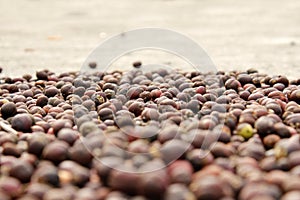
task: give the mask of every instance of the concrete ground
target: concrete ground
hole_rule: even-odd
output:
[[[36,70],[47,68],[57,72],[80,70],[81,65],[93,49],[104,40],[113,35],[133,29],[145,27],[158,27],[171,29],[182,33],[192,38],[203,47],[214,62],[219,70],[243,70],[254,67],[267,74],[283,74],[291,78],[300,78],[300,0],[267,0],[263,1],[257,0],[246,1],[240,0],[140,0],[123,1],[119,0],[91,0],[87,1],[77,0],[70,1],[66,0],[0,0],[0,65],[4,69],[2,75],[17,76],[26,73],[34,74]],[[155,62],[170,63],[174,65],[181,65],[179,59],[165,53],[153,52],[143,52],[122,57],[117,63],[119,66],[128,65],[135,60],[146,60],[146,62]]]

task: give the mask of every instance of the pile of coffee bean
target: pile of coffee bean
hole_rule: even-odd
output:
[[[244,72],[235,71],[214,73],[186,72],[160,69],[144,73],[140,64],[135,62],[133,70],[126,72],[119,71],[107,72],[100,71],[92,74],[76,72],[63,73],[58,75],[48,70],[37,71],[36,77],[26,74],[19,78],[0,77],[0,200],[121,200],[125,199],[138,200],[148,199],[185,200],[231,200],[235,199],[246,200],[294,200],[300,198],[300,80],[289,80],[284,76],[270,76],[251,69]]]

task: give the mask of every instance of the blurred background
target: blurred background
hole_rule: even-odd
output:
[[[242,0],[133,0],[126,1],[114,0],[91,0],[87,1],[77,0],[55,0],[51,1],[41,0],[0,0],[0,65],[3,69],[2,76],[18,76],[26,73],[35,74],[35,71],[47,68],[58,73],[66,71],[76,71],[80,70],[81,65],[92,50],[104,40],[116,34],[133,29],[147,27],[154,27],[167,28],[180,32],[193,39],[207,52],[216,65],[218,70],[245,70],[249,68],[256,68],[261,72],[272,75],[279,74],[286,75],[290,78],[300,78],[300,1],[294,0],[267,0],[263,1],[257,0],[246,1]],[[117,66],[129,65],[136,60],[144,62],[160,62],[175,65],[181,65],[180,59],[166,53],[152,52],[138,52],[131,55],[127,55],[115,62]]]

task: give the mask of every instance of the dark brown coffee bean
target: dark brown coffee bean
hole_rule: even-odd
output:
[[[10,155],[12,156],[19,157],[21,154],[22,153],[21,150],[17,149],[17,145],[16,144],[9,142],[7,142],[2,145],[3,149],[2,151],[3,155]]]
[[[176,102],[170,99],[166,98],[167,99],[163,99],[160,101],[158,101],[158,103],[161,107],[161,105],[165,106],[163,105],[169,105],[175,108],[177,108],[177,106]]]
[[[231,98],[227,96],[223,95],[219,96],[216,100],[216,102],[219,104],[227,104],[231,102]]]
[[[44,194],[49,190],[50,190],[51,186],[47,185],[48,184],[38,183],[31,183],[31,185],[30,183],[26,189],[26,193],[38,198],[39,199],[43,199]]]
[[[273,85],[273,87],[280,91],[283,91],[284,90],[286,86],[282,83],[277,83]]]
[[[115,91],[114,90],[106,89],[104,93],[105,93],[106,97],[109,99],[115,98]]]
[[[43,150],[43,151],[42,155],[44,159],[49,160],[56,164],[60,163],[61,162],[66,159],[67,159],[69,144],[63,141],[59,141],[59,140],[48,144]]]
[[[56,87],[52,86],[51,86],[45,89],[45,95],[48,97],[54,97],[57,93],[58,95],[59,91]]]
[[[186,153],[190,147],[190,144],[182,140],[177,139],[173,139],[168,141],[163,144],[160,150],[160,152],[165,163],[169,163],[180,158],[184,158]]]
[[[36,105],[42,107],[48,104],[48,97],[44,96],[40,96],[37,98]]]
[[[280,140],[280,137],[279,136],[274,134],[271,134],[269,135],[265,137],[264,137],[263,141],[264,145],[267,149],[270,149],[274,147],[276,143]]]
[[[34,95],[32,90],[30,89],[26,89],[28,90],[23,91],[22,95],[27,98],[28,97],[33,97]]]
[[[268,172],[270,171],[279,169],[279,168],[276,157],[267,157],[263,159],[260,162],[260,168],[265,171]]]
[[[139,187],[139,191],[141,191],[141,194],[151,199],[162,199],[169,184],[169,181],[167,172],[164,168],[164,165],[158,160],[152,160],[152,161],[145,163],[140,169],[141,172],[144,172],[140,179],[141,179]]]
[[[79,78],[77,78],[73,80],[73,84],[75,87],[75,88],[79,87],[83,87],[87,89],[88,88],[90,87],[90,82],[84,80]]]
[[[68,157],[72,160],[84,166],[89,166],[91,164],[92,158],[91,152],[88,149],[83,143],[82,141],[77,140],[72,147],[68,149],[69,153]]]
[[[102,121],[104,121],[108,119],[112,119],[114,118],[114,114],[112,110],[109,108],[105,108],[101,109],[98,113],[99,116]]]
[[[167,90],[173,97],[177,96],[180,91],[176,88],[174,87],[172,87]]]
[[[228,126],[232,131],[236,126],[237,122],[237,117],[239,117],[239,114],[235,114],[239,112],[240,111],[235,112],[235,109],[234,111],[233,109],[232,114],[228,114],[225,119],[224,125]]]
[[[193,168],[190,162],[182,160],[178,160],[169,165],[168,168],[168,172],[172,183],[179,183],[186,184],[186,185],[190,184],[192,180]]]
[[[300,118],[300,113],[294,113],[296,114],[291,114],[288,116],[287,116],[285,120],[286,124],[287,124],[295,128],[299,127],[300,120],[299,116]]]
[[[88,134],[92,133],[93,132],[98,130],[98,128],[96,124],[94,122],[90,121],[85,121],[87,122],[83,122],[80,126],[79,131],[81,135],[85,137],[89,135]]]
[[[137,194],[139,185],[135,183],[139,183],[140,182],[140,178],[141,176],[139,174],[135,173],[136,169],[132,167],[128,167],[123,165],[124,166],[121,166],[117,167],[117,169],[113,169],[110,174],[108,181],[108,185],[114,190],[118,190],[130,195],[134,195]],[[121,167],[121,170],[118,169],[120,169]],[[118,180],[123,180],[121,181]]]
[[[28,152],[23,152],[20,158],[20,160],[22,160],[29,163],[33,166],[36,166],[38,159],[34,154],[26,153]]]
[[[232,79],[228,79],[225,83],[225,88],[228,89],[232,89],[237,91],[240,86],[241,88],[241,84],[238,80]]]
[[[249,75],[250,74],[258,73],[258,70],[254,69],[255,68],[251,68],[246,71]]]
[[[279,187],[275,185],[264,182],[254,182],[254,181],[246,184],[242,189],[239,195],[239,199],[253,199],[256,195],[256,197],[260,197],[262,195],[269,195],[275,199],[279,199],[281,195],[281,191]],[[259,193],[256,189],[256,187],[258,187],[260,188]]]
[[[21,77],[23,78],[27,81],[29,82],[32,78],[33,77],[29,74],[25,74]]]
[[[300,104],[300,89],[296,90],[294,90],[291,94],[289,99],[292,101],[294,101],[299,104]]]
[[[249,101],[254,100],[256,101],[257,100],[264,97],[264,95],[260,93],[256,92],[258,93],[253,93],[249,95],[248,99]]]
[[[15,104],[16,103],[10,102],[6,103],[1,106],[1,114],[2,118],[6,119],[10,117],[13,117],[16,113],[17,115],[17,108]]]
[[[58,132],[63,128],[71,128],[72,126],[72,122],[66,119],[59,119],[55,121],[51,124],[51,125],[54,134],[57,135]]]
[[[152,96],[151,98],[151,93],[148,91],[142,91],[144,92],[140,93],[139,97],[143,99],[145,103],[146,102],[148,101],[151,100]],[[166,92],[162,95],[169,97],[167,98],[172,98],[170,95],[172,94],[166,94],[169,92]]]
[[[116,117],[115,121],[116,125],[120,128],[129,127],[134,127],[135,124],[131,117],[128,115],[129,116],[123,115],[125,116],[120,116]]]
[[[271,78],[269,82],[271,85],[275,85],[277,83],[281,83],[285,85],[287,87],[289,84],[289,79],[288,81],[287,77],[280,75],[279,76],[275,76],[272,78]]]
[[[50,124],[46,123],[48,122],[42,121],[37,121],[36,124],[37,125],[43,128],[45,130],[41,132],[46,132],[50,129],[48,128],[51,128]]]
[[[275,99],[279,99],[283,101],[284,102],[288,101],[287,100],[287,97],[286,96],[283,92],[279,91],[272,91],[274,92],[270,92],[268,95],[269,98]]]
[[[40,156],[44,148],[48,143],[49,141],[44,133],[36,133],[29,139],[28,144],[28,152],[33,154],[37,156]]]
[[[266,116],[263,116],[259,118],[255,123],[255,127],[257,131],[258,134],[262,137],[264,137],[273,132],[274,132],[274,119],[271,118]]]
[[[225,105],[227,104],[216,104],[214,105],[213,105],[211,109],[212,111],[216,111],[220,113],[225,113],[227,109]]]
[[[198,113],[201,108],[201,104],[200,106],[199,101],[195,100],[193,100],[189,101],[186,105],[186,109],[190,109],[190,110],[194,112],[192,113]]]
[[[72,94],[74,90],[74,86],[70,84],[66,84],[62,86],[60,90],[61,92],[61,93],[65,99],[71,94]]]
[[[141,116],[144,121],[155,120],[153,121],[158,121],[158,120],[160,116],[159,112],[155,109],[150,108],[146,108],[142,111]]]
[[[89,62],[89,64],[88,64],[91,69],[95,69],[97,67],[97,63],[95,62]]]
[[[29,182],[34,170],[33,166],[29,163],[25,161],[21,160],[17,160],[19,161],[15,162],[10,170],[10,176],[14,177],[18,179],[23,183],[25,183]]]
[[[83,97],[83,96],[86,91],[86,89],[84,87],[80,86],[78,87],[76,87],[73,92],[74,94],[80,96],[78,97]]]
[[[173,184],[169,186],[164,197],[164,199],[169,200],[180,200],[189,198],[193,199],[197,199],[196,198],[193,193],[189,190],[189,188],[182,184]]]
[[[132,157],[131,160],[134,167],[139,168],[145,163],[149,161],[151,158],[150,154],[148,153],[144,154],[137,154]]]
[[[129,111],[133,113],[136,117],[140,115],[142,112],[144,108],[144,104],[141,102],[135,102],[131,104],[128,108]]]
[[[202,95],[206,93],[206,87],[204,86],[198,86],[200,87],[196,88],[196,93],[201,94]]]
[[[148,153],[149,149],[149,145],[147,141],[146,140],[138,139],[133,141],[129,144],[128,149],[128,151],[134,155],[142,154],[145,155]]]
[[[126,95],[128,99],[134,99],[138,98],[140,94],[144,91],[142,88],[138,87],[132,87],[127,91]]]
[[[19,89],[17,85],[13,84],[12,84],[7,87],[9,88],[7,88],[10,93],[15,93],[19,91]]]
[[[29,132],[31,131],[31,127],[34,123],[33,118],[31,115],[27,114],[23,113],[25,114],[18,114],[13,117],[11,122],[12,128],[13,128],[18,131],[25,132]]]
[[[164,128],[160,131],[159,131],[157,140],[161,142],[159,143],[164,143],[175,138],[180,138],[183,133],[183,131],[178,129],[178,126],[174,125],[170,125],[170,126]]]
[[[275,94],[279,94],[278,90],[277,89],[273,87],[268,87],[270,88],[263,89],[264,94],[267,96],[272,92],[276,92],[277,90],[277,93],[272,93]],[[271,94],[270,98],[272,96]]]
[[[116,85],[118,84],[110,83],[106,83],[102,86],[104,87],[102,88],[104,91],[108,89],[115,91],[117,91],[118,86]]]
[[[118,166],[120,166],[124,161],[123,159],[118,157],[111,156],[109,157],[103,157],[99,159],[94,159],[93,162],[93,167],[96,169],[97,173],[101,179],[101,182],[105,185],[107,186],[108,185],[108,181],[111,171]]]
[[[199,121],[198,128],[201,129],[207,130],[211,130],[217,125],[215,121],[209,116],[210,117],[204,118],[203,118]]]
[[[247,157],[251,157],[257,160],[261,160],[265,155],[265,151],[264,147],[260,144],[257,144],[253,142],[249,142],[250,140],[246,143],[244,143],[238,147],[238,151],[240,156]]]
[[[204,97],[206,101],[216,101],[217,97],[215,94],[209,93],[207,93],[202,96]]]
[[[234,148],[232,146],[224,144],[225,143],[218,142],[216,143],[211,145],[211,153],[212,153],[214,157],[229,157],[235,153],[234,150]]]
[[[162,93],[162,91],[158,89],[153,89],[155,90],[151,90],[150,95],[151,96],[153,100],[160,97]]]
[[[47,184],[54,186],[59,186],[60,182],[59,183],[58,171],[56,167],[54,166],[49,162],[45,161],[46,162],[39,163],[38,168],[35,170],[31,180],[34,182],[37,182]]]
[[[223,143],[229,143],[231,138],[231,132],[230,128],[226,125],[225,125],[219,124],[221,125],[217,125],[213,130],[213,133],[218,137],[218,141],[222,142]]]
[[[192,88],[193,84],[188,82],[186,82],[181,84],[180,84],[178,88],[181,92],[182,91],[188,88]]]
[[[22,95],[15,95],[12,100],[13,100],[14,103],[16,103],[16,106],[18,102],[24,102],[25,103],[26,102],[26,98]]]
[[[282,112],[281,106],[275,103],[268,103],[266,106],[267,109],[272,110],[273,110],[273,112],[277,115],[281,116]]]
[[[127,151],[124,151],[122,144],[123,146],[124,144],[125,143],[118,139],[111,139],[113,138],[109,139],[112,141],[108,142],[107,142],[104,144],[103,145],[101,154],[103,157],[114,156],[124,158],[128,157],[127,156]]]
[[[165,69],[160,68],[160,69],[157,70],[157,72],[160,76],[164,77],[170,73]]]
[[[203,200],[207,199],[216,200],[226,196],[231,196],[233,192],[229,185],[215,176],[211,176],[207,175],[207,176],[202,177],[202,179],[194,180],[190,186],[191,190],[194,194],[198,200]]]
[[[247,84],[248,83],[252,83],[252,79],[250,75],[246,74],[240,74],[237,76],[237,80],[243,85]]]
[[[90,175],[89,169],[86,168],[80,165],[75,162],[69,160],[65,160],[59,164],[58,176],[59,176],[60,183],[63,185],[73,184],[79,187],[82,187],[89,181]]]
[[[36,73],[36,77],[40,80],[48,80],[48,76],[47,72],[43,71],[37,71]]]
[[[132,64],[134,68],[140,68],[142,64],[142,62],[141,61],[137,61]]]
[[[282,138],[289,138],[291,136],[291,132],[290,131],[286,125],[280,122],[279,122],[275,124],[274,125],[274,130],[276,134]]]

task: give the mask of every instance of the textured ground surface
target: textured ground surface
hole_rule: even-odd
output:
[[[4,75],[12,76],[27,73],[34,73],[37,69],[48,68],[56,72],[79,70],[81,65],[92,49],[105,39],[120,32],[143,27],[159,27],[172,29],[181,32],[194,39],[206,50],[219,69],[225,70],[255,67],[261,71],[271,74],[284,74],[291,78],[300,77],[299,65],[300,61],[300,1],[295,0],[279,1],[262,1],[256,0],[252,1],[192,0],[187,1],[175,0],[158,0],[150,1],[142,0],[120,1],[114,0],[110,1],[92,0],[87,3],[80,0],[69,1],[63,0],[48,1],[40,0],[0,0],[0,64],[4,69]],[[176,65],[177,60],[169,54],[157,53],[145,53],[126,56],[120,60],[119,64],[126,65],[137,59],[149,59],[149,62],[158,62],[154,59],[159,59],[159,62],[170,63]]]

